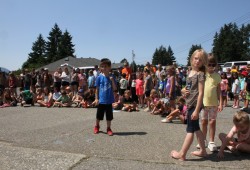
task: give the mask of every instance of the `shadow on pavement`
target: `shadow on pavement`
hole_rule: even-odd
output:
[[[148,133],[144,132],[115,132],[114,135],[123,136],[137,135],[145,135]]]

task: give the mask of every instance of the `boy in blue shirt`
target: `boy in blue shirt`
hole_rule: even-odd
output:
[[[111,69],[111,62],[108,58],[103,58],[102,60],[101,58],[100,70],[101,74],[97,77],[95,84],[96,88],[96,96],[95,100],[93,104],[99,104],[97,108],[96,119],[96,124],[94,128],[94,134],[100,133],[99,132],[100,125],[100,121],[104,119],[104,113],[106,113],[107,127],[107,134],[112,137],[113,133],[111,129],[111,122],[113,118],[113,112],[112,103],[114,102],[114,98],[113,91],[116,90],[116,85],[113,77],[108,76]]]

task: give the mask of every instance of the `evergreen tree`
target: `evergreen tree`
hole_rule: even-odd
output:
[[[137,68],[137,66],[135,62],[136,61],[132,61],[130,65],[130,67],[132,71],[132,72],[136,72]]]
[[[33,44],[32,48],[32,52],[30,53],[29,54],[28,60],[22,65],[22,68],[37,68],[43,66],[45,62],[45,53],[46,43],[41,34],[40,33],[37,39]]]
[[[127,59],[125,58],[121,60],[120,63],[124,63],[127,62],[128,63]]]
[[[74,48],[75,45],[72,44],[72,37],[67,30],[66,30],[62,36],[60,40],[60,42],[58,48],[58,59],[63,58],[70,56],[75,57],[74,54],[75,51]]]
[[[170,46],[169,46],[167,51],[166,48],[161,45],[158,50],[158,48],[157,47],[153,55],[152,60],[152,64],[155,65],[162,64],[163,66],[172,65],[175,60],[175,58],[173,54],[174,54]]]
[[[220,32],[215,34],[213,44],[213,50],[212,50],[215,56],[217,56],[219,62],[225,62],[238,60],[240,61],[245,60],[249,60],[250,55],[249,54],[249,39],[250,25],[245,26],[243,25],[241,29],[238,29],[237,25],[234,23],[228,23],[230,24],[225,24],[220,30]]]
[[[59,59],[61,59],[59,55],[59,46],[62,35],[62,31],[60,29],[57,24],[55,24],[51,31],[50,31],[47,43],[46,44],[46,51],[47,63],[50,63],[55,61]]]
[[[171,60],[170,62],[171,62],[170,66],[171,64],[172,66],[173,62],[176,62],[176,57],[175,59],[174,54],[171,47],[169,45],[167,52],[168,53]]]
[[[203,48],[200,46],[202,45],[192,45],[192,46],[189,51],[189,54],[187,58],[187,66],[190,66],[190,59],[192,55],[195,50]]]

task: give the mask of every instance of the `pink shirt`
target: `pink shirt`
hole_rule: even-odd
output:
[[[234,134],[237,134],[238,140],[240,142],[245,142],[250,144],[250,125],[248,130],[247,133],[243,134],[244,133],[239,132],[236,126],[232,126],[234,127],[230,130],[229,135],[230,136],[234,136]]]
[[[221,90],[227,90],[227,88],[228,80],[226,79],[222,79],[220,84]]]

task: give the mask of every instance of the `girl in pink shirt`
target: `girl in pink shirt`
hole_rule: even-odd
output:
[[[140,104],[142,109],[144,106],[144,102],[143,98],[144,92],[144,85],[143,74],[141,73],[139,73],[139,75],[137,79],[136,80],[136,95],[138,96],[139,106]]]
[[[221,79],[220,88],[221,86],[222,99],[223,107],[226,107],[227,105],[227,96],[228,82],[227,76],[225,72],[224,71],[221,75]]]

